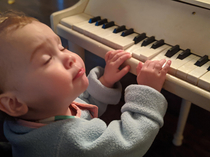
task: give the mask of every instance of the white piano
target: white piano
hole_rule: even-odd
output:
[[[178,146],[182,144],[183,134],[184,129],[190,108],[192,103],[210,112],[210,34],[210,9],[209,0],[187,0],[183,1],[161,0],[81,0],[73,6],[61,11],[56,12],[51,15],[51,27],[58,35],[68,40],[70,50],[84,57],[84,50],[87,50],[103,58],[107,51],[115,49],[124,49],[132,54],[132,58],[128,60],[125,64],[129,64],[131,67],[130,73],[136,74],[136,67],[139,61],[144,62],[149,59],[152,60],[165,58],[172,60],[171,68],[167,77],[163,88],[168,91],[182,98],[182,104],[177,129],[173,139],[173,143]]]

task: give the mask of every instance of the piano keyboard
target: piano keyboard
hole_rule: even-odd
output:
[[[110,47],[114,49],[122,49],[132,54],[132,57],[140,61],[144,62],[147,60],[168,59],[172,60],[172,64],[169,73],[174,76],[188,82],[201,88],[205,90],[210,91],[210,62],[207,55],[202,57],[192,53],[188,50],[181,50],[178,45],[172,46],[168,44],[164,43],[164,40],[156,40],[154,36],[147,37],[145,33],[137,33],[132,29],[127,29],[125,25],[119,26],[112,21],[110,21],[104,18],[97,17],[93,17],[83,13],[61,19],[60,23],[68,27],[69,27],[78,32],[97,41]]]

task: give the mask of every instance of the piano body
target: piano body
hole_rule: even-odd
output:
[[[170,0],[81,0],[73,6],[63,10],[56,12],[51,15],[51,27],[58,35],[68,40],[70,50],[77,53],[83,58],[85,49],[103,58],[108,50],[123,49],[131,53],[132,57],[124,63],[131,66],[131,73],[136,74],[136,67],[139,61],[144,62],[148,59],[152,60],[165,58],[172,60],[172,65],[163,87],[166,90],[182,98],[182,102],[177,129],[174,137],[173,142],[177,146],[182,144],[183,132],[190,108],[192,103],[210,112],[210,50],[210,10],[206,8]]]

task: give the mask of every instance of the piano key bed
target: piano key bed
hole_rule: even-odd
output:
[[[87,14],[82,11],[78,11],[80,7],[83,8],[89,2],[86,0],[81,0],[77,5],[72,7],[67,16],[67,11],[63,11],[57,12],[51,15],[51,21],[52,27],[56,33],[69,41],[69,46],[72,47],[72,51],[76,52],[82,56],[85,49],[103,58],[104,58],[106,52],[115,49],[122,49],[131,53],[132,57],[124,63],[125,65],[129,64],[131,67],[130,73],[136,74],[136,67],[139,62],[144,62],[147,60],[152,60],[163,59],[172,60],[172,64],[163,87],[166,90],[182,98],[183,98],[177,130],[173,142],[176,145],[181,145],[183,137],[184,128],[190,108],[191,103],[195,104],[209,111],[210,111],[210,61],[208,55],[200,56],[194,53],[189,49],[181,49],[179,45],[172,45],[164,42],[164,39],[155,39],[155,36],[147,36],[146,32],[135,32],[135,29],[126,27],[126,25],[119,25],[112,19],[108,19],[99,15],[97,16],[92,16]]]

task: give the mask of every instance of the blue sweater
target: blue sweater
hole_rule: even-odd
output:
[[[20,125],[14,120],[6,120],[4,124],[4,132],[6,137],[12,145],[13,156],[16,157],[119,157],[140,157],[144,155],[150,147],[163,123],[163,117],[166,111],[167,103],[163,95],[154,89],[146,86],[138,85],[130,85],[125,90],[125,103],[121,110],[121,120],[114,120],[107,126],[105,122],[98,118],[90,118],[89,112],[84,110],[82,113],[81,118],[73,118],[54,122],[39,128],[32,128]],[[99,108],[99,115],[104,113],[108,104],[117,103],[121,96],[121,85],[118,83],[116,88],[113,89],[104,87],[98,79],[103,73],[103,69],[98,67],[92,70],[88,76],[90,84],[87,90],[82,94],[75,101],[82,103],[89,103],[97,105]]]

